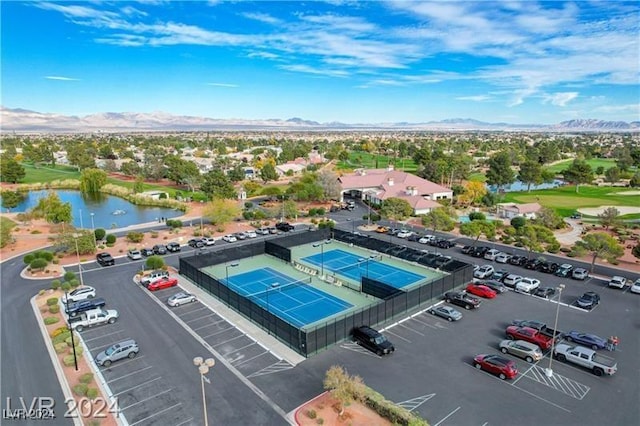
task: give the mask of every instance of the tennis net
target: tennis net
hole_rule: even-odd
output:
[[[306,286],[312,282],[312,277],[308,277],[303,279],[287,283],[282,284],[278,283],[273,283],[265,287],[265,290],[264,290],[246,295],[243,297],[249,298],[260,297],[274,291],[278,292],[282,292],[294,287]]]
[[[378,260],[382,260],[382,255],[372,255],[366,258],[359,258],[355,263],[334,269],[332,271],[339,274],[350,269],[359,268],[365,266],[368,262]]]

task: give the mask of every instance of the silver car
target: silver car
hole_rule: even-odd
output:
[[[134,249],[130,249],[132,250],[128,250],[127,255],[128,258],[132,260],[141,260],[142,258],[142,252],[141,254],[140,250]]]
[[[126,358],[134,359],[139,351],[139,347],[135,341],[130,339],[114,344],[98,354],[95,359],[96,364],[100,366],[108,367],[115,361]]]
[[[588,276],[588,271],[585,269],[581,268],[577,268],[573,270],[572,274],[572,278],[575,279],[580,280],[584,280],[589,277]]]
[[[501,352],[506,354],[508,353],[523,359],[530,363],[542,359],[543,355],[540,349],[537,345],[521,340],[510,340],[502,340],[499,345]]]
[[[168,299],[167,304],[172,307],[180,306],[184,304],[196,302],[197,299],[194,295],[187,292],[180,292],[175,294]]]
[[[435,307],[430,308],[428,312],[432,314],[446,319],[451,322],[452,321],[457,321],[462,319],[462,313],[455,309],[451,307],[443,305],[433,306]]]

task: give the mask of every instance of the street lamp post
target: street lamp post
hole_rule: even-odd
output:
[[[94,243],[94,244],[97,248],[97,242],[95,234],[94,218],[94,214],[92,211],[90,214],[92,230],[93,237]]]
[[[314,248],[320,247],[321,249],[321,277],[325,276],[324,275],[324,246],[325,244],[329,244],[332,241],[322,241],[324,242],[312,244]]]
[[[195,357],[193,360],[194,365],[197,367],[200,374],[201,381],[202,395],[203,404],[204,424],[206,426],[208,426],[208,421],[206,404],[206,400],[205,387],[204,385],[205,381],[210,384],[210,380],[205,376],[209,371],[215,364],[215,360],[212,358],[203,359],[202,357]]]
[[[74,337],[74,331],[71,325],[70,318],[69,320],[69,324],[68,328],[70,332],[71,336],[72,350],[74,361],[75,370],[78,371],[77,357],[76,353],[76,349]],[[65,302],[66,310],[68,313],[69,309],[69,296],[67,291],[65,291]]]
[[[559,307],[560,307],[562,290],[565,288],[564,284],[560,284],[557,288],[559,293],[556,312],[554,328],[551,351],[549,358],[549,365],[547,369],[545,369],[545,374],[548,378],[553,376],[552,363],[554,352],[557,331],[558,327]]]
[[[78,238],[80,235],[74,232],[73,237],[75,241],[76,251],[78,264],[80,280],[80,285],[82,286],[84,285],[83,281],[83,277],[79,252],[78,242]]]
[[[229,272],[228,272],[230,267],[235,267],[239,266],[239,264],[238,262],[235,262],[225,265],[226,278],[225,285],[226,283],[228,287],[229,285]]]

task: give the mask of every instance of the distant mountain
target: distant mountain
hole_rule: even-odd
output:
[[[321,123],[296,117],[285,119],[246,120],[242,119],[217,119],[205,117],[174,115],[164,112],[139,113],[131,112],[108,112],[92,114],[84,116],[69,116],[52,113],[44,113],[17,108],[13,109],[0,106],[0,132],[19,132],[23,133],[52,132],[73,132],[178,131],[237,130],[356,130],[469,131],[473,130],[486,131],[551,131],[555,132],[596,131],[640,131],[640,122],[607,121],[592,119],[584,119],[565,121],[554,125],[489,123],[467,118],[458,118],[418,123],[401,122],[389,123],[349,123],[335,122]]]

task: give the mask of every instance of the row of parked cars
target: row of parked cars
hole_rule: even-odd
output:
[[[384,233],[395,236],[399,238],[430,245],[435,247],[447,249],[455,246],[455,243],[449,240],[428,234],[422,234],[409,230],[398,228],[392,228],[382,225],[377,227],[375,231],[378,233]]]

